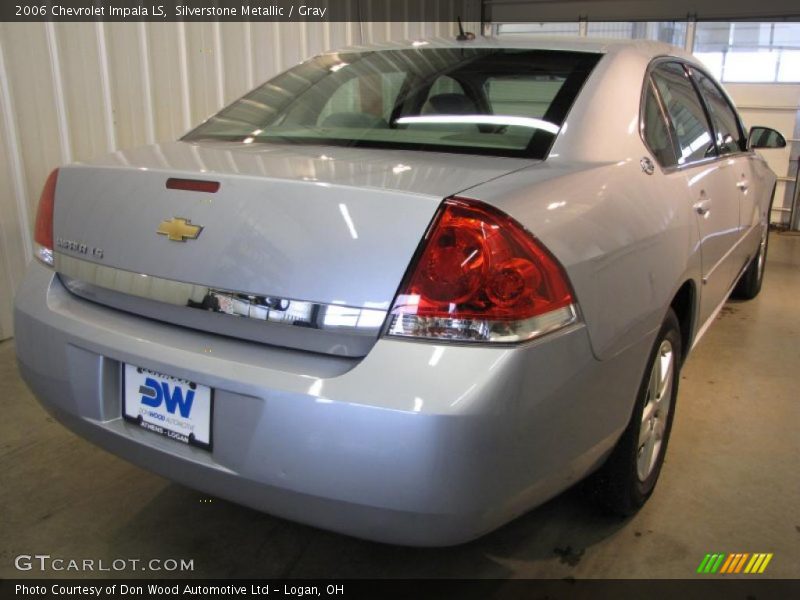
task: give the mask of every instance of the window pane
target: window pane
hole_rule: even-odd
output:
[[[645,25],[644,23],[620,22],[589,22],[587,28],[587,35],[591,37],[599,37],[623,39],[631,39],[645,37],[642,35],[634,36],[634,25]]]
[[[739,127],[738,118],[735,112],[714,82],[699,71],[693,70],[693,75],[708,106],[715,132],[717,146],[721,154],[733,153],[745,149],[745,142],[744,137]]]
[[[246,143],[334,144],[352,146],[465,152],[544,158],[578,91],[601,56],[594,53],[466,47],[367,51],[320,55],[290,69],[228,106],[186,136],[187,140],[212,139]]]
[[[730,30],[730,45],[734,47],[769,47],[771,43],[772,24],[768,23],[737,22],[731,23]]]
[[[702,22],[696,24],[695,33],[695,39],[694,52],[712,52],[717,51],[724,52],[729,48],[731,23],[723,22]]]
[[[344,84],[337,89],[320,112],[318,122],[321,122],[331,114],[341,112],[356,112],[360,110],[360,89],[359,80],[354,78]]]
[[[587,28],[587,36],[592,37],[601,37],[627,39],[645,39],[656,40],[683,47],[685,43],[686,23],[682,22],[589,22]]]
[[[800,82],[800,50],[784,50],[781,54],[781,59],[778,74],[778,81],[783,82]]]
[[[508,23],[498,25],[498,35],[515,35],[519,36],[538,35],[570,35],[575,36],[579,35],[580,29],[578,22],[557,22],[553,23]]]
[[[644,123],[645,141],[659,163],[663,166],[673,166],[676,162],[676,154],[673,147],[673,142],[663,115],[658,104],[651,80],[647,86],[645,94]]]
[[[451,77],[445,75],[438,78],[431,87],[429,93],[429,97],[442,94],[457,94],[464,95],[465,93],[462,85],[457,81]]]
[[[386,121],[391,120],[391,113],[395,105],[398,96],[406,79],[406,74],[402,72],[390,72],[382,74],[382,78],[383,114]]]
[[[695,56],[705,65],[710,73],[719,80],[722,80],[722,76],[724,60],[724,54],[721,52],[695,52]]]
[[[484,87],[492,113],[497,114],[523,116],[543,117],[563,84],[564,80],[560,79],[529,77],[492,77],[487,79]]]
[[[716,155],[716,149],[703,108],[693,86],[686,76],[681,65],[674,63],[667,63],[656,68],[653,73],[653,80],[658,89],[676,133],[681,155],[678,159],[678,165]]]
[[[653,39],[657,40],[681,47],[685,47],[687,26],[687,22],[659,22],[657,23],[648,23],[648,25],[655,25],[655,35],[648,35],[648,39]]]
[[[726,54],[722,80],[730,82],[771,82],[776,80],[778,52],[762,51],[733,51]]]
[[[320,112],[317,121],[318,126],[330,115],[336,113],[354,113],[359,112],[370,113],[376,116],[380,116],[387,121],[391,118],[391,111],[405,79],[405,73],[397,71],[391,71],[377,75],[352,79],[339,87],[332,95]]]
[[[773,37],[772,45],[784,48],[800,48],[800,23],[775,23]]]
[[[784,22],[773,23],[765,22],[705,22],[696,24],[695,54],[708,65],[713,74],[723,81],[736,82],[796,82],[800,80],[797,51],[800,50],[800,23]]]

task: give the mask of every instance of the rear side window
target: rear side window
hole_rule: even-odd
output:
[[[672,138],[666,118],[660,107],[652,80],[648,79],[645,90],[643,115],[644,135],[646,143],[656,159],[662,167],[674,166],[678,162]]]
[[[717,155],[716,145],[702,104],[692,83],[679,63],[665,63],[657,66],[652,73],[653,82],[657,88],[669,117],[678,145],[679,154],[677,164],[682,165]]]
[[[691,73],[698,86],[708,108],[716,136],[716,144],[721,154],[733,153],[745,150],[746,141],[740,128],[739,121],[735,111],[717,85],[707,76],[692,68]]]

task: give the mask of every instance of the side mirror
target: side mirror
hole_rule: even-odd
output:
[[[763,148],[768,148],[772,149],[779,148],[784,148],[786,145],[786,139],[781,133],[772,128],[759,126],[755,126],[750,129],[748,140],[748,146],[750,149]]]

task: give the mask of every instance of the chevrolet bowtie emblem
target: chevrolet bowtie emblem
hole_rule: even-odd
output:
[[[184,242],[188,239],[196,239],[200,234],[203,228],[202,226],[193,225],[190,220],[179,218],[171,218],[160,223],[157,234],[166,235],[170,241],[177,241]]]

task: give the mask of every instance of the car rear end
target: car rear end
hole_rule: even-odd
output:
[[[183,141],[121,153],[54,172],[43,191],[36,228],[37,255],[16,297],[15,323],[20,370],[44,407],[75,432],[135,464],[200,490],[284,517],[365,538],[410,545],[445,545],[465,541],[490,530],[568,486],[600,460],[619,431],[593,395],[608,380],[629,378],[620,362],[601,365],[594,358],[567,271],[541,242],[510,215],[468,196],[471,188],[535,164],[557,113],[509,118],[502,131],[493,119],[452,122],[465,113],[393,115],[404,131],[398,146],[390,132],[365,130],[365,116],[350,117],[302,131],[290,120],[297,102],[272,110],[265,99],[244,98]],[[260,140],[248,111],[264,109],[284,113],[278,140]],[[265,87],[268,96],[277,86],[299,98],[306,94],[284,75]],[[345,55],[313,67],[338,77]],[[477,144],[471,140],[491,131],[511,138]],[[459,63],[457,50],[436,55]],[[357,138],[342,141],[342,127]],[[535,129],[526,139],[517,128]]]

